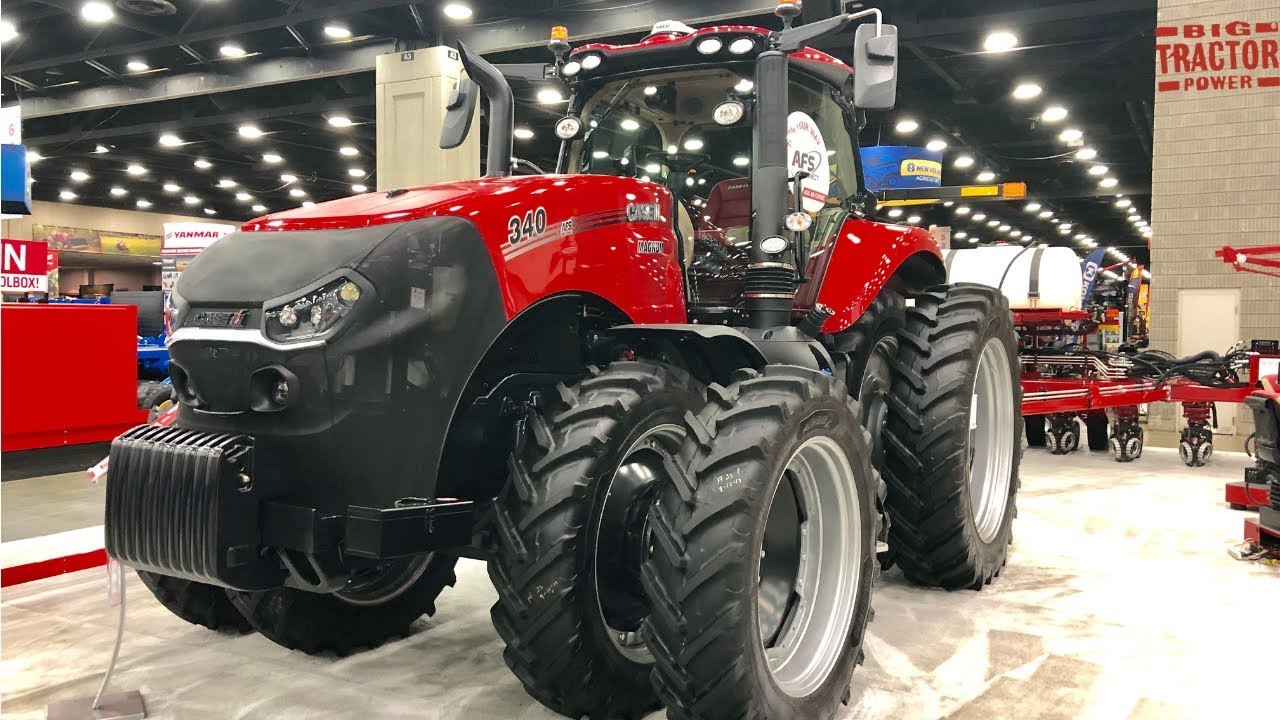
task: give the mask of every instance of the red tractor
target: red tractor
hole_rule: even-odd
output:
[[[453,95],[442,146],[464,139],[481,91],[489,101],[486,175],[481,179],[363,195],[257,219],[206,249],[181,276],[172,299],[171,374],[180,407],[175,425],[132,429],[112,445],[106,519],[107,551],[138,570],[160,601],[183,618],[212,627],[248,627],[289,648],[342,654],[404,634],[450,584],[458,555],[486,560],[499,597],[491,613],[510,667],[535,699],[568,717],[637,717],[665,703],[671,717],[830,718],[848,691],[868,620],[878,550],[887,547],[907,578],[925,586],[980,589],[1002,570],[1010,541],[1021,449],[1017,341],[1007,303],[996,289],[945,283],[939,251],[924,230],[870,220],[877,199],[863,187],[857,140],[867,110],[891,108],[896,90],[897,32],[870,11],[792,28],[795,5],[782,5],[785,28],[660,26],[637,45],[570,47],[557,39],[554,72],[573,91],[555,175],[512,159],[513,105],[509,84],[495,67],[459,45],[467,75]],[[877,19],[855,30],[853,66],[805,46],[870,14]]]

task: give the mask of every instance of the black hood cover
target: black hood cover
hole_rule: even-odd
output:
[[[236,306],[256,305],[309,285],[341,268],[355,268],[377,247],[404,224],[387,224],[353,229],[275,232],[235,232],[215,242],[199,254],[181,274],[176,287],[178,292],[188,304],[205,306],[230,305]]]

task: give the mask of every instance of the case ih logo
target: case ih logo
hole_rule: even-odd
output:
[[[230,327],[239,328],[244,327],[248,314],[247,310],[238,310],[236,311],[202,311],[195,314],[191,321],[191,326],[206,327]]]
[[[1156,28],[1158,69],[1161,76],[1176,74],[1186,76],[1175,80],[1160,80],[1157,85],[1158,91],[1229,90],[1243,90],[1280,87],[1280,22],[1236,22],[1163,26]]]

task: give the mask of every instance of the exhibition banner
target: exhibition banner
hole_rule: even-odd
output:
[[[50,248],[61,251],[92,252],[96,253],[143,256],[160,256],[162,236],[71,227],[34,224],[32,228],[32,240],[47,242]]]
[[[48,292],[50,267],[49,263],[50,257],[49,248],[43,243],[30,241],[3,239],[0,243],[0,253],[3,259],[0,277],[0,290],[17,293]]]
[[[942,165],[942,152],[919,147],[903,146],[869,146],[860,148],[865,184],[868,190],[875,192],[888,189],[937,187],[941,185]]]
[[[178,277],[196,255],[215,241],[236,230],[237,226],[213,223],[180,222],[164,224],[164,241],[162,251],[162,290],[167,293],[172,291]]]

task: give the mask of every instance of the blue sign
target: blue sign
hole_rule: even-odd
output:
[[[27,215],[31,214],[31,198],[29,178],[29,166],[27,158],[27,150],[24,145],[0,145],[0,202],[0,212],[7,214],[18,214]]]
[[[860,148],[865,183],[868,190],[875,192],[890,189],[907,189],[941,186],[942,153],[918,147],[904,146],[870,146]]]
[[[1082,307],[1088,307],[1091,294],[1095,286],[1098,274],[1106,253],[1106,248],[1097,248],[1082,261],[1082,297],[1081,301]]]

